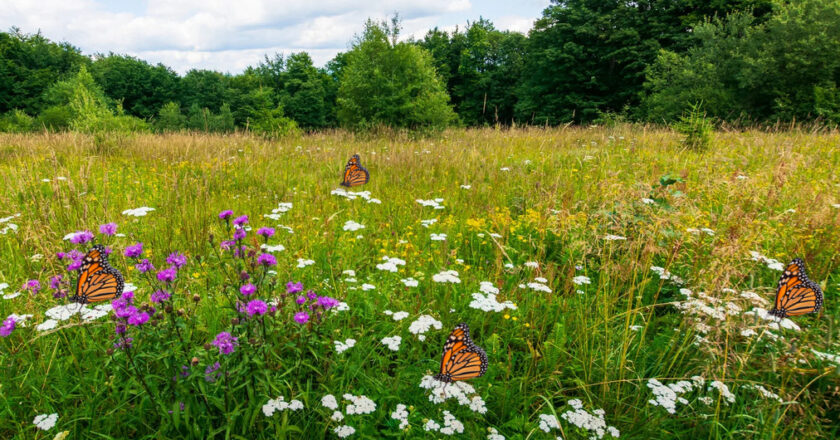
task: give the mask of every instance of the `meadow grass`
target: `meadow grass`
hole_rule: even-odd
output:
[[[717,132],[707,152],[688,151],[672,131],[627,125],[610,128],[452,130],[423,139],[332,132],[278,140],[200,134],[93,136],[74,134],[0,135],[0,218],[21,214],[0,224],[0,282],[9,284],[0,300],[0,316],[33,314],[0,343],[0,438],[44,439],[69,430],[69,438],[333,438],[353,427],[353,438],[486,438],[494,432],[509,439],[580,438],[658,438],[831,438],[840,435],[840,359],[816,353],[839,354],[837,292],[840,233],[840,136],[835,132]],[[188,256],[167,306],[159,305],[150,323],[127,330],[134,340],[132,349],[115,349],[114,315],[86,321],[77,316],[40,331],[47,310],[66,303],[46,285],[56,273],[75,283],[56,252],[90,248],[63,240],[66,234],[110,222],[116,222],[121,236],[96,236],[113,250],[110,261],[136,289],[136,305],[145,304],[159,282],[138,271],[124,249],[142,241],[145,257],[161,270],[169,253],[181,252]],[[441,347],[449,331],[459,322],[469,323],[475,343],[487,350],[488,373],[469,382],[478,401],[433,403],[420,382],[439,368]],[[769,308],[779,274],[770,258],[785,263],[797,255],[805,259],[809,274],[826,292],[823,311],[781,324],[752,310]],[[286,290],[286,282],[302,282],[306,288],[346,303],[348,310],[330,309],[301,326],[291,316],[303,309]],[[232,232],[217,214],[228,209],[251,218],[247,243],[252,255],[237,259],[219,246]],[[352,200],[335,194],[346,159],[357,152],[372,175],[369,184],[351,191],[371,193]],[[250,318],[235,308],[244,270],[258,286],[255,298],[278,301],[277,312]],[[257,228],[279,226],[267,244],[283,244],[275,268],[253,265]],[[224,330],[239,338],[235,351],[227,356],[208,344]],[[44,432],[32,423],[36,415],[58,413],[56,425]],[[371,398],[376,409],[366,415],[364,400],[348,409],[345,393]],[[491,304],[494,287],[503,311],[482,311],[469,305]],[[32,278],[41,282],[41,292],[13,295]],[[415,335],[422,314],[441,323]],[[328,394],[336,397],[343,420],[321,401]],[[435,281],[435,274],[455,270],[459,283]],[[269,417],[262,407],[282,395],[284,403]],[[401,336],[398,352],[386,348],[382,338]],[[140,218],[121,213],[142,206],[155,208]],[[356,345],[339,354],[334,341],[356,340]],[[397,272],[377,267],[386,256],[393,259]],[[417,202],[442,198],[443,210]],[[265,217],[285,201],[292,209]],[[391,417],[401,403],[409,415]],[[284,409],[295,398],[304,409]],[[399,321],[385,310],[409,314]],[[204,375],[218,361],[220,370]]]

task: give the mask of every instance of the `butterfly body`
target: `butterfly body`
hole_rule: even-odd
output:
[[[345,168],[342,182],[340,184],[347,187],[359,186],[365,184],[369,181],[369,173],[367,169],[361,166],[359,154],[355,154],[350,159],[346,165]]]
[[[474,344],[470,338],[468,325],[463,323],[456,326],[445,342],[441,359],[440,373],[433,377],[438,380],[447,383],[483,376],[486,371],[488,363],[487,356],[483,349]]]
[[[95,302],[110,300],[117,297],[122,293],[124,286],[124,278],[118,270],[109,265],[105,248],[101,245],[95,245],[85,256],[79,269],[79,273],[74,296],[70,297],[70,302],[85,304]]]
[[[815,313],[819,311],[823,302],[823,294],[821,288],[807,277],[805,270],[804,262],[797,257],[786,267],[778,283],[774,308],[770,310],[769,314],[781,318],[802,315],[809,313]]]

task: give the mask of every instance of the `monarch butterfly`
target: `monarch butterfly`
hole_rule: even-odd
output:
[[[778,283],[774,308],[768,312],[772,315],[783,318],[811,313],[815,313],[820,310],[823,302],[823,294],[819,286],[808,278],[805,269],[804,262],[797,257],[787,266]]]
[[[485,351],[473,343],[470,338],[468,324],[462,323],[455,327],[445,342],[442,355],[440,373],[433,377],[438,380],[447,383],[469,379],[481,376],[486,372],[488,361]]]
[[[109,265],[104,246],[96,244],[85,256],[79,269],[80,274],[77,282],[75,295],[70,298],[71,302],[84,304],[114,299],[122,293],[124,286],[124,279],[120,272]]]
[[[365,184],[369,181],[369,173],[367,169],[361,166],[359,154],[355,154],[349,160],[345,167],[342,184],[340,185],[349,187],[358,186]]]

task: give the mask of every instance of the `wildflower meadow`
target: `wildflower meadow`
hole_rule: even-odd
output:
[[[840,437],[840,308],[838,304],[840,221],[840,135],[836,131],[714,132],[706,149],[687,149],[680,135],[668,129],[618,124],[612,126],[509,129],[451,129],[421,137],[392,133],[357,135],[343,131],[269,138],[237,134],[0,134],[0,151],[0,438],[31,439],[354,439],[618,439],[679,438],[741,439],[832,438]],[[783,267],[796,256],[805,260],[809,277],[824,290],[821,312],[783,319],[769,314]],[[473,342],[487,353],[487,371],[480,377],[448,383],[437,380],[446,336],[460,323],[468,324]],[[70,301],[90,249],[97,249],[125,279],[119,298],[83,305]],[[339,185],[346,161],[357,153],[370,174],[370,183],[349,189]]]

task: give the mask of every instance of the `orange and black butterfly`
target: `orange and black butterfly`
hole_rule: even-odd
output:
[[[440,373],[433,377],[438,380],[447,383],[469,379],[481,376],[486,372],[488,361],[485,351],[473,343],[470,338],[468,324],[462,323],[455,327],[444,344],[441,362]]]
[[[796,258],[786,267],[778,283],[774,308],[769,313],[780,318],[819,312],[823,302],[823,294],[819,286],[807,277],[802,259]]]
[[[358,186],[365,184],[369,181],[369,173],[367,169],[361,166],[359,154],[355,154],[349,160],[345,167],[342,184],[340,185],[349,187]]]
[[[73,302],[84,304],[114,299],[122,293],[124,286],[124,278],[118,270],[109,265],[105,248],[101,245],[95,245],[85,256],[79,269],[79,275],[74,296],[69,299]]]

